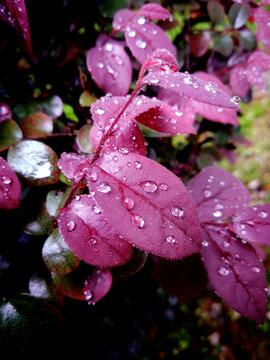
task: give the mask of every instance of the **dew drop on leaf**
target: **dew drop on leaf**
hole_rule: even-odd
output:
[[[209,245],[209,244],[206,240],[202,240],[202,244],[204,247],[208,247]]]
[[[228,276],[230,272],[230,270],[224,267],[220,267],[218,270],[218,273],[223,276]]]
[[[172,235],[170,235],[166,237],[166,241],[170,244],[174,244],[176,241],[175,237]]]
[[[106,194],[111,192],[111,188],[109,184],[105,182],[100,183],[97,187],[97,190],[98,192]]]
[[[141,184],[144,191],[146,191],[148,193],[154,193],[157,189],[158,188],[156,183],[152,181],[146,181]]]
[[[262,218],[266,218],[268,215],[266,211],[261,211],[257,214]]]
[[[92,300],[91,299],[93,296],[92,292],[88,289],[84,291],[84,296],[86,301]]]
[[[92,182],[96,182],[98,178],[97,173],[94,171],[92,171],[89,175],[89,180]]]
[[[96,245],[97,244],[97,240],[94,238],[90,238],[89,242],[91,246],[92,245]]]
[[[2,176],[2,183],[6,185],[7,185],[11,184],[12,180],[7,176]]]
[[[103,67],[104,69],[104,64],[102,62],[98,62],[98,68],[102,69]]]
[[[135,204],[133,199],[129,197],[125,197],[124,200],[124,205],[126,209],[130,210],[134,207],[134,203]]]
[[[97,114],[99,115],[103,115],[105,112],[106,111],[100,108],[99,107],[96,111]]]
[[[252,269],[252,271],[256,273],[260,273],[260,268],[257,266],[253,266]]]
[[[235,104],[239,104],[241,100],[242,99],[238,96],[233,96],[231,99],[231,101]]]
[[[74,230],[76,226],[74,222],[71,220],[67,222],[66,225],[68,231],[73,231]]]
[[[144,41],[140,39],[138,39],[137,41],[136,39],[136,44],[138,48],[143,49],[147,46],[147,43]]]
[[[171,211],[172,215],[176,216],[174,217],[179,217],[179,218],[183,216],[184,212],[184,210],[179,206],[176,206],[172,207]]]
[[[212,193],[210,190],[206,189],[203,191],[203,194],[206,199],[207,198],[211,197]]]
[[[139,25],[141,25],[145,24],[145,19],[142,15],[141,17],[139,17],[138,21],[137,21]]]
[[[142,165],[139,161],[135,161],[134,166],[136,169],[141,169]]]
[[[165,191],[167,191],[168,187],[168,185],[164,183],[162,183],[159,185],[159,189]]]
[[[221,217],[222,216],[222,212],[219,210],[217,210],[213,212],[213,216],[217,218],[217,217]]]
[[[136,32],[133,30],[129,30],[127,33],[129,37],[133,37],[132,38],[136,36]]]
[[[144,226],[145,221],[144,220],[142,217],[136,214],[137,215],[133,215],[132,218],[133,221],[135,225],[136,224],[139,229],[142,229]]]
[[[101,210],[95,203],[92,208],[92,210],[93,210],[95,214],[100,214],[101,212]]]

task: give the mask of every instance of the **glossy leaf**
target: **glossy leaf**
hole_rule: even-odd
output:
[[[18,208],[20,203],[21,193],[21,186],[17,176],[14,171],[6,161],[0,156],[0,208],[11,209]]]
[[[132,11],[127,9],[123,9],[118,11],[117,11],[114,16],[112,25],[114,30],[120,31],[124,31],[125,28],[136,14]]]
[[[225,93],[214,83],[204,81],[193,75],[186,73],[180,73],[170,72],[166,73],[160,72],[152,72],[154,73],[149,73],[144,77],[143,82],[144,84],[155,85],[159,86],[178,94],[204,103],[227,108],[238,110],[240,109],[238,105],[234,103],[232,98]]]
[[[90,193],[94,192],[94,198],[106,218],[125,239],[141,249],[169,259],[179,259],[200,251],[200,241],[199,224],[196,215],[196,210],[191,197],[182,182],[172,173],[154,161],[134,153],[124,155],[118,151],[103,156],[94,163],[88,174],[88,185]]]
[[[252,243],[252,242],[264,245],[270,246],[270,204],[261,204],[256,206],[248,207],[247,209],[237,212],[234,216],[232,220],[232,225],[234,232],[242,238]]]
[[[165,49],[158,49],[153,52],[151,56],[146,60],[147,68],[150,71],[154,71],[158,70],[163,71],[168,71],[168,70],[176,72],[178,71],[178,66],[176,58],[174,57],[172,53]]]
[[[191,104],[196,112],[205,118],[209,120],[225,124],[239,125],[237,114],[235,110],[219,107],[196,101],[192,100]],[[222,83],[216,76],[212,75],[202,72],[196,72],[195,74],[198,78],[203,80],[211,84],[216,84],[220,90],[221,90],[229,96],[231,96],[231,92],[229,88]]]
[[[235,29],[239,29],[240,28],[244,25],[248,18],[251,10],[250,6],[247,4],[242,4],[234,3],[231,7],[228,14],[230,22],[231,22]]]
[[[102,299],[109,291],[111,287],[113,279],[111,273],[109,269],[94,269],[92,274],[87,279],[85,282],[84,292],[85,298],[88,302],[88,304],[94,304],[98,301]]]
[[[168,19],[170,18],[170,14],[166,9],[161,6],[157,4],[152,3],[154,4],[148,3],[150,4],[144,4],[139,10],[139,14],[149,19],[164,20]]]
[[[3,0],[0,6],[0,17],[5,21],[15,28],[17,37],[18,37],[24,49],[30,57],[34,58],[32,50],[32,45],[30,33],[29,21],[27,11],[25,5],[25,1],[23,0],[18,1],[8,0]]]
[[[106,93],[110,93],[114,95],[126,95],[128,92],[130,87],[132,75],[132,66],[131,61],[124,49],[122,42],[111,39],[104,35],[102,35],[97,39],[96,46],[88,51],[87,56],[87,67],[97,85]]]
[[[80,259],[94,266],[102,268],[118,266],[124,264],[130,259],[131,253],[131,247],[107,220],[102,209],[96,203],[92,198],[86,195],[76,196],[71,202],[61,213],[58,220],[59,224],[59,229],[61,234],[68,245]]]
[[[70,192],[70,188],[67,188],[66,192],[65,193],[59,190],[53,190],[49,191],[46,197],[46,208],[48,213],[51,217],[55,217],[59,215],[59,208],[61,209],[65,202]]]
[[[53,150],[48,146],[41,142],[33,140],[27,140],[21,142],[14,146],[9,149],[7,157],[8,162],[15,172],[20,176],[26,181],[32,185],[46,185],[55,183],[58,180],[59,172],[57,168],[57,156]]]
[[[250,196],[248,191],[244,185],[236,178],[232,174],[225,170],[215,166],[211,166],[204,169],[188,183],[187,187],[195,200],[198,208],[200,221],[218,220],[233,215],[237,210],[247,206],[250,201]]]
[[[201,57],[204,55],[205,55],[209,48],[210,40],[210,35],[208,32],[204,31],[203,32],[195,34],[192,34],[190,37],[190,46],[192,54],[197,57]]]
[[[10,119],[12,116],[12,112],[9,106],[5,103],[0,102],[0,122],[5,121],[3,120]]]
[[[8,147],[17,143],[22,139],[23,135],[21,130],[17,123],[12,119],[6,119],[0,123],[0,149],[7,149]]]
[[[89,137],[90,135],[91,125],[87,124],[83,126],[82,126],[78,132],[77,131],[76,139],[76,143],[81,151],[84,153],[88,153],[92,152],[93,148],[93,146],[91,142]]]
[[[53,123],[50,117],[47,115],[43,113],[36,113],[32,115],[31,115],[23,120],[20,125],[21,128],[24,136],[30,138],[34,139],[51,134],[53,130]]]
[[[205,265],[211,284],[220,297],[234,309],[246,317],[254,320],[260,323],[264,322],[267,300],[267,291],[265,273],[263,265],[255,251],[249,244],[245,244],[227,230],[222,225],[216,226],[209,225],[204,227],[202,234],[203,240],[202,242],[203,246],[201,252],[202,259]]]
[[[63,102],[61,98],[59,97],[60,96],[54,95],[40,101],[40,104],[44,113],[48,115],[52,120],[54,120],[62,115],[63,111]]]
[[[64,275],[76,269],[79,265],[80,261],[71,250],[60,234],[58,229],[55,229],[51,235],[47,238],[43,246],[42,251],[42,257],[48,269],[53,272],[60,275]]]
[[[65,153],[62,153],[60,158],[58,161],[58,166],[62,173],[70,180],[76,183],[80,181],[84,176],[89,166],[89,159],[87,156],[75,154],[76,153],[69,153],[63,152]]]
[[[40,208],[37,214],[32,215],[31,217],[24,226],[24,231],[29,234],[37,236],[47,235],[51,232],[52,226],[52,220],[47,211],[45,204],[42,202],[40,206]]]

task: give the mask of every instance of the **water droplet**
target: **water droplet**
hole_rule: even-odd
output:
[[[252,269],[252,271],[256,273],[260,273],[260,268],[257,266],[253,266]]]
[[[118,157],[117,156],[113,156],[113,161],[116,162],[118,161]]]
[[[66,225],[68,231],[73,231],[74,230],[76,226],[74,222],[71,220],[67,222]]]
[[[160,183],[162,184],[159,184],[159,189],[165,191],[167,191],[168,187],[168,185],[164,183]]]
[[[141,169],[142,165],[139,161],[135,161],[134,166],[136,169]]]
[[[158,188],[156,183],[152,181],[147,181],[142,183],[141,184],[141,185],[144,191],[148,192],[149,193],[154,193],[157,189]]]
[[[262,210],[262,211],[259,212],[258,215],[259,216],[262,218],[266,218],[268,215],[268,213],[267,212]]]
[[[127,33],[129,37],[133,37],[132,38],[136,36],[136,32],[133,30],[129,30]]]
[[[183,112],[176,111],[175,114],[175,115],[179,117],[183,116]]]
[[[139,229],[142,229],[144,226],[145,221],[144,220],[141,216],[137,215],[133,215],[132,218],[132,219],[134,223],[135,224],[136,224]]]
[[[97,114],[99,115],[103,115],[105,112],[106,111],[100,108],[99,107],[96,111]]]
[[[219,210],[217,210],[212,213],[214,217],[221,217],[222,216],[222,212]]]
[[[202,240],[202,244],[203,246],[208,247],[209,245],[209,244],[206,240]]]
[[[172,215],[176,216],[174,217],[179,217],[179,218],[183,216],[184,212],[184,210],[179,206],[176,206],[172,207],[171,211]]]
[[[91,300],[91,299],[93,296],[92,292],[88,289],[84,291],[84,296],[86,300],[87,301]]]
[[[230,272],[230,270],[224,267],[220,267],[218,270],[218,273],[223,276],[228,276]]]
[[[92,171],[89,175],[89,180],[92,182],[96,182],[98,178],[97,173],[94,171]]]
[[[90,238],[89,242],[91,246],[92,245],[96,245],[97,244],[97,240],[94,238]]]
[[[124,155],[126,155],[130,152],[129,151],[126,147],[123,147],[119,149],[119,152]]]
[[[124,205],[127,210],[129,210],[133,209],[134,205],[135,204],[133,199],[129,197],[125,197],[124,200]]]
[[[220,185],[223,186],[226,184],[224,181],[220,181]]]
[[[12,180],[7,176],[2,176],[2,180],[3,184],[7,185],[11,184]]]
[[[212,193],[210,190],[206,189],[203,191],[203,194],[206,199],[207,198],[211,197]]]
[[[141,25],[145,24],[145,18],[142,16],[140,16],[137,22],[138,22],[139,25]]]
[[[104,69],[104,64],[102,62],[98,62],[98,68],[102,69],[103,67]]]
[[[10,200],[11,199],[10,195],[6,192],[4,192],[3,195],[6,200]]]
[[[127,164],[128,167],[131,167],[132,165],[129,161]]]
[[[113,45],[110,43],[106,43],[105,45],[105,49],[109,52],[111,52],[113,49]]]
[[[207,82],[204,87],[206,90],[212,93],[216,93],[216,91],[215,84],[210,82]]]
[[[170,235],[166,237],[166,241],[170,244],[174,244],[176,242],[176,238],[172,235]]]
[[[226,240],[223,241],[223,246],[226,248],[230,246],[230,242]]]
[[[138,39],[137,41],[136,39],[136,44],[138,48],[143,49],[147,46],[147,43],[144,41],[140,39]]]
[[[241,100],[242,99],[238,96],[234,96],[232,97],[231,98],[231,102],[233,102],[235,104],[239,104]]]
[[[107,182],[103,182],[101,183],[97,186],[97,190],[98,192],[106,194],[111,192],[111,187]]]
[[[94,204],[92,207],[92,211],[93,210],[95,214],[100,214],[101,213],[101,209],[97,206],[99,205]]]
[[[75,200],[78,201],[81,199],[80,195],[75,195]]]
[[[150,83],[153,84],[158,84],[159,83],[159,79],[155,78],[151,79],[150,78]]]

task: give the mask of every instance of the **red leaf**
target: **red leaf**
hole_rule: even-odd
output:
[[[161,6],[157,4],[144,4],[139,10],[139,14],[146,17],[146,18],[150,19],[165,20],[170,18],[170,14],[166,9]]]
[[[233,308],[244,316],[260,323],[264,323],[267,301],[267,287],[264,268],[255,251],[250,245],[243,243],[222,226],[213,226],[209,225],[204,227],[202,234],[203,238],[201,254],[204,263],[211,283],[215,290],[223,300]]]
[[[262,7],[260,7],[255,13],[254,18],[258,29],[255,33],[257,40],[263,44],[265,48],[270,49],[270,28],[269,24],[270,20],[270,13]]]
[[[129,261],[131,256],[132,248],[116,231],[105,218],[102,210],[88,194],[75,197],[66,208],[63,209],[59,217],[59,230],[65,241],[68,245],[78,257],[87,263],[102,268],[112,267],[122,265]]]
[[[190,37],[190,46],[192,54],[197,57],[201,57],[208,51],[209,47],[210,40],[211,38],[209,33],[205,31],[203,31],[203,32],[195,34],[192,34]]]
[[[173,72],[149,72],[144,78],[142,83],[152,85],[157,85],[178,94],[204,103],[236,110],[240,109],[239,107],[228,94],[221,90],[215,83],[211,82],[206,82],[193,75],[187,73]]]
[[[134,116],[126,111],[115,126],[114,131],[105,144],[103,151],[111,150],[112,151],[125,149],[129,151],[145,155],[146,153],[145,141],[140,129],[133,120]],[[93,104],[91,108],[91,114],[96,125],[93,126],[90,133],[90,138],[94,148],[97,148],[103,134],[108,131],[110,127],[128,100],[126,97],[113,97],[105,96]]]
[[[88,302],[90,304],[94,304],[98,301],[102,299],[109,291],[111,287],[112,283],[113,280],[112,275],[109,269],[104,269],[102,270],[98,269],[94,269],[92,275],[88,277],[86,281],[85,280],[84,294],[85,298]]]
[[[245,69],[243,66],[239,65],[235,66],[230,72],[230,85],[235,94],[236,94],[241,97],[245,97],[247,94],[249,90],[250,86],[246,76]]]
[[[230,173],[225,170],[211,165],[203,170],[188,183],[187,188],[192,194],[197,204],[200,221],[218,220],[233,215],[238,209],[248,205],[250,201],[250,196],[248,191],[242,183]]]
[[[84,156],[82,155],[78,155],[74,153],[69,153],[63,152],[65,153],[62,153],[60,158],[58,161],[58,166],[59,168],[66,177],[70,180],[75,182],[79,182],[81,180],[89,166],[89,157]]]
[[[167,104],[157,99],[153,98],[149,98],[145,96],[140,96],[134,101],[129,110],[132,114],[141,113],[135,117],[136,121],[156,131],[169,134],[185,134],[196,133],[196,132],[192,125],[194,118],[190,118],[187,114],[181,111],[180,112],[178,108],[174,108]]]
[[[87,58],[87,67],[97,85],[106,93],[110,93],[114,95],[125,95],[128,93],[132,78],[132,66],[131,61],[124,49],[122,42],[111,39],[105,35],[102,35],[97,39],[96,46],[88,51]]]
[[[32,45],[30,33],[29,21],[27,11],[25,5],[25,1],[23,0],[18,1],[8,0],[3,0],[0,6],[0,16],[3,20],[7,22],[16,29],[16,32],[20,42],[24,49],[28,54],[32,58],[34,58],[32,50]]]
[[[237,114],[235,110],[219,107],[204,103],[191,100],[191,104],[194,108],[198,114],[209,120],[225,124],[239,125]],[[231,93],[227,86],[224,85],[216,76],[212,75],[202,72],[196,72],[195,75],[200,79],[210,83],[217,84],[218,88],[229,96],[231,96]]]
[[[125,155],[118,152],[113,152],[98,159],[93,165],[88,175],[88,184],[90,192],[94,192],[94,198],[106,218],[125,239],[139,248],[165,258],[178,259],[188,256],[199,251],[200,247],[200,239],[199,224],[196,214],[196,209],[190,195],[180,180],[172,173],[157,163],[145,157],[132,153]]]
[[[270,246],[270,204],[260,204],[246,209],[235,214],[232,220],[232,226],[235,233],[247,241]]]
[[[14,171],[6,161],[1,157],[0,158],[0,208],[11,209],[18,208],[20,203],[21,193],[21,186],[17,176]]]

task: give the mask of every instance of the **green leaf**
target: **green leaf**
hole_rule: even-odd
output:
[[[232,53],[234,46],[234,44],[231,36],[226,34],[227,35],[222,35],[214,39],[214,50],[226,57],[227,57]]]
[[[55,303],[59,305],[59,306],[63,306],[63,301],[64,301],[62,292],[57,287],[57,285],[53,283],[51,278],[47,279],[43,278],[37,274],[33,274],[29,280],[29,282],[28,286],[30,294],[35,297],[42,298]]]
[[[20,125],[24,136],[30,138],[34,139],[51,134],[53,130],[53,123],[50,117],[44,113],[36,113],[29,116],[22,121]]]
[[[86,90],[80,95],[79,100],[79,104],[83,107],[91,107],[91,105],[97,101],[97,98],[91,94]]]
[[[237,29],[241,28],[244,25],[248,18],[250,13],[250,9],[249,5],[245,4],[242,4],[234,3],[231,7],[228,14],[230,22],[235,27],[233,28]]]
[[[52,184],[57,182],[59,175],[59,171],[57,165],[57,156],[53,150],[48,146],[41,142],[33,140],[25,140],[10,148],[7,156],[7,160],[10,165],[16,173],[31,185],[35,185],[38,186]]]
[[[54,95],[40,101],[44,114],[45,113],[53,120],[61,116],[63,112],[63,103],[60,97],[56,95]]]
[[[136,273],[142,269],[146,262],[148,257],[148,253],[139,249],[135,247],[133,247],[132,252],[132,256],[130,260],[127,264],[120,266],[117,267],[113,269],[113,274],[114,274],[118,276],[128,276],[132,275]]]
[[[27,222],[24,227],[24,231],[32,235],[39,236],[47,234],[49,234],[51,230],[52,226],[52,220],[46,209],[45,204],[42,202],[40,209],[36,217]]]
[[[129,4],[127,0],[116,0],[118,1],[112,0],[108,0],[104,3],[99,5],[100,10],[103,17],[108,18],[113,18],[115,13],[119,10],[126,8],[130,5]]]
[[[76,138],[76,142],[81,151],[85,153],[89,153],[92,152],[93,148],[91,143],[89,134],[92,126],[88,124],[85,124],[78,132]]]
[[[79,119],[75,113],[73,107],[71,105],[64,103],[63,106],[63,110],[65,117],[74,122],[79,122]]]
[[[7,119],[0,123],[0,148],[1,150],[9,147],[9,146],[17,144],[22,138],[23,137],[22,132],[20,128],[16,122],[12,119]]]
[[[211,0],[207,2],[207,10],[210,18],[214,25],[218,25],[223,24],[225,17],[225,13],[223,5],[218,1],[214,0]]]
[[[48,192],[46,199],[46,208],[48,212],[51,217],[55,217],[59,215],[59,208],[61,208],[64,206],[65,202],[69,195],[71,191],[72,187],[68,187],[65,192],[64,192],[57,190],[52,190]]]
[[[239,31],[240,38],[239,38],[241,45],[245,48],[243,49],[250,50],[254,50],[256,46],[256,39],[254,35],[248,30],[244,30],[240,32]]]
[[[76,270],[72,272],[65,275],[61,275],[54,273],[52,273],[52,277],[53,281],[61,290],[63,294],[71,298],[79,300],[85,300],[85,298],[83,293],[85,280],[86,280],[87,276],[82,276],[82,274]]]
[[[69,273],[77,268],[80,262],[80,261],[68,246],[60,234],[58,229],[55,229],[52,234],[48,237],[43,246],[42,251],[42,256],[45,263],[47,267],[50,271],[55,273],[59,275],[64,275]]]
[[[24,119],[33,114],[38,112],[42,112],[42,106],[36,102],[30,102],[26,104],[19,104],[13,108],[13,113],[18,121],[20,122]]]

